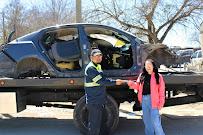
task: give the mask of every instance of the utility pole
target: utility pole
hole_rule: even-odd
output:
[[[81,23],[82,22],[81,9],[81,0],[76,0],[76,23]]]
[[[199,35],[200,41],[200,45],[202,52],[203,50],[203,21],[200,26],[200,37]]]
[[[3,43],[6,43],[6,37],[5,24],[5,14],[3,10],[2,13],[2,20],[3,34]]]

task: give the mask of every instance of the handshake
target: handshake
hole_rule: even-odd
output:
[[[116,85],[118,85],[127,84],[128,82],[128,80],[126,80],[116,79]]]

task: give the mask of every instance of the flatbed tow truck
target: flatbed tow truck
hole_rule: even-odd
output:
[[[114,79],[135,80],[141,71],[143,63],[146,58],[152,58],[158,64],[163,64],[168,65],[180,62],[184,60],[177,57],[168,51],[166,47],[162,45],[143,45],[135,36],[120,30],[107,26],[92,24],[75,24],[46,28],[41,30],[27,35],[6,44],[0,48],[0,113],[16,113],[25,110],[27,105],[44,106],[65,107],[74,108],[74,113],[73,115],[75,124],[83,134],[87,132],[87,119],[88,113],[86,107],[84,93],[84,69],[89,61],[89,53],[92,47],[96,47],[100,49],[104,55],[104,59],[101,64],[105,75]],[[203,73],[168,71],[159,72],[164,76],[166,84],[166,102],[165,106],[170,106],[203,101]],[[126,85],[115,86],[107,87],[107,90],[106,121],[107,126],[110,127],[110,132],[115,131],[119,121],[119,104],[125,102],[134,102],[133,110],[140,109],[136,93]],[[71,102],[72,106],[61,104],[59,102]],[[180,95],[185,92],[184,96]]]
[[[45,106],[52,107],[50,106],[59,107],[70,108],[74,109],[74,121],[76,125],[82,133],[86,133],[86,128],[85,123],[87,120],[86,116],[87,111],[85,107],[84,93],[81,89],[83,88],[83,81],[79,78],[28,78],[22,79],[4,78],[0,78],[0,113],[16,113],[26,109],[26,105]],[[168,106],[178,105],[203,101],[203,73],[181,73],[164,72],[163,74],[166,85],[166,102],[165,107]],[[107,117],[109,118],[108,122],[112,124],[110,124],[112,132],[116,129],[118,123],[119,117],[119,104],[126,101],[131,102],[135,102],[134,108],[135,110],[139,109],[139,105],[136,104],[137,101],[136,94],[126,86],[122,86],[113,88],[115,89],[108,88],[107,91],[109,93],[108,100],[108,104]],[[61,102],[72,102],[72,106],[67,106],[62,104],[58,104]],[[187,93],[183,96],[179,96],[178,97],[179,93]],[[129,77],[127,78],[121,78],[124,79],[134,78],[133,77]],[[108,116],[108,114],[113,114],[113,116]],[[56,104],[53,104],[54,101]]]

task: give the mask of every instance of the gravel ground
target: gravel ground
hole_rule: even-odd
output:
[[[17,114],[0,114],[0,135],[60,135],[80,135],[78,129],[74,126],[73,121],[73,109],[68,109],[48,107],[43,107],[27,106],[27,109]],[[198,102],[200,103],[195,103],[191,104],[175,106],[171,107],[166,107],[161,110],[162,118],[162,122],[166,135],[202,135],[203,124],[203,102]],[[144,135],[144,126],[141,117],[143,112],[139,111],[133,112],[131,110],[132,104],[126,103],[122,103],[120,109],[120,119],[119,126],[114,135]]]

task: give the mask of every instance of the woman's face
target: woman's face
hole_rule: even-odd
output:
[[[147,60],[145,63],[145,68],[149,75],[150,74],[153,72],[153,66],[152,62]]]

